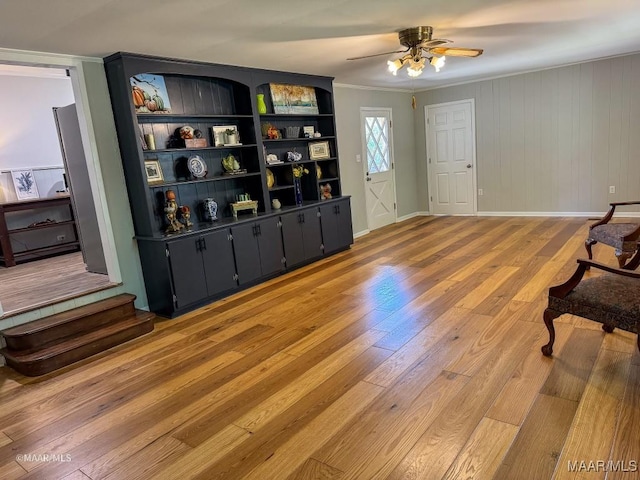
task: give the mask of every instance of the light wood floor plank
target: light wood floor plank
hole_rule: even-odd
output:
[[[566,314],[557,319],[554,357],[543,357],[539,350],[549,337],[542,319],[548,287],[565,281],[576,269],[576,258],[585,256],[584,242],[589,224],[584,218],[418,217],[374,231],[356,241],[352,248],[240,292],[175,319],[158,319],[155,332],[39,378],[25,378],[5,367],[0,368],[0,478],[81,480],[154,478],[208,480],[275,479],[417,479],[464,478],[527,479],[572,478],[583,474],[567,471],[570,458],[628,463],[640,457],[638,428],[640,360],[635,333],[624,332],[604,333],[600,324]],[[70,455],[70,462],[16,462],[17,453]],[[595,248],[595,258],[609,265],[617,264],[611,248]],[[607,480],[638,477],[638,473],[610,471]],[[601,471],[587,478],[604,478]]]

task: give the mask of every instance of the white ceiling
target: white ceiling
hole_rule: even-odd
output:
[[[333,76],[337,83],[416,90],[562,65],[640,51],[640,0],[326,0],[304,1],[270,0],[62,0],[58,1],[23,0],[0,2],[0,47],[95,57],[103,57],[118,51],[124,51],[220,63]],[[433,37],[453,40],[452,47],[484,48],[484,54],[477,58],[448,58],[445,68],[438,74],[428,65],[421,77],[411,81],[403,70],[395,77],[386,71],[386,61],[400,54],[348,62],[345,58],[403,49],[398,42],[397,31],[419,25],[434,26]]]

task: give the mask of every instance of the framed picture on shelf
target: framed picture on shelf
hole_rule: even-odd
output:
[[[145,166],[145,170],[148,184],[154,184],[163,183],[164,181],[163,173],[159,161],[156,159],[149,159],[144,161]]]
[[[324,159],[330,158],[329,141],[323,141],[321,142],[315,142],[309,144],[309,156],[311,160],[315,160]]]
[[[241,145],[237,126],[233,125],[221,125],[211,127],[214,146]]]
[[[39,199],[39,194],[33,173],[33,171],[29,169],[24,169],[20,170],[12,170],[11,175],[18,201],[19,200]]]
[[[315,133],[314,126],[303,126],[303,136],[306,138],[313,138]]]
[[[314,87],[273,83],[269,85],[275,114],[318,114],[319,111]]]
[[[130,77],[130,82],[132,90],[132,98],[136,113],[170,113],[171,110],[168,93],[163,75],[149,74],[144,74],[138,74]]]

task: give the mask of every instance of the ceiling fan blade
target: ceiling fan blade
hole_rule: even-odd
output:
[[[433,54],[448,56],[477,57],[483,53],[483,49],[475,49],[456,47],[432,47],[427,50]]]
[[[388,55],[398,53],[405,53],[410,50],[408,49],[405,50],[397,51],[381,53],[377,54],[348,58],[345,60],[357,60],[375,57],[386,55]]]
[[[421,43],[419,46],[424,48],[428,48],[433,47],[447,43],[452,43],[452,41],[445,39],[431,39],[433,40],[428,40]]]

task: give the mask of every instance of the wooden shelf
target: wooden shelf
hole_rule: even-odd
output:
[[[154,121],[154,122],[165,119],[171,121],[185,119],[201,119],[205,120],[210,119],[253,119],[252,115],[222,114],[210,115],[212,114],[171,114],[163,113],[159,114],[149,113],[140,113],[135,115],[139,122],[143,123],[147,121]]]
[[[234,145],[214,146],[191,148],[185,148],[187,147],[161,149],[147,150],[143,150],[143,153],[147,154],[166,153],[188,152],[191,151],[216,150],[234,149],[245,148],[254,148],[258,145],[254,144],[236,144]]]
[[[186,180],[180,181],[149,184],[149,187],[153,188],[192,184],[201,183],[230,180],[238,178],[255,177],[261,176],[261,172],[249,172],[247,173],[231,175],[224,175],[194,180]]]

